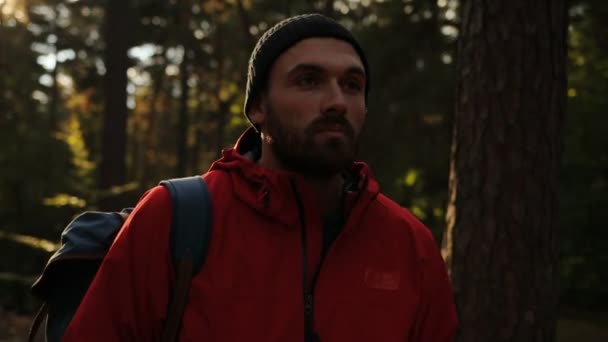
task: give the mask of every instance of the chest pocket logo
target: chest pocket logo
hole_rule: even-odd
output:
[[[365,272],[364,277],[364,282],[367,287],[375,289],[393,291],[398,290],[400,286],[401,274],[399,271],[376,270],[372,268],[368,267]]]

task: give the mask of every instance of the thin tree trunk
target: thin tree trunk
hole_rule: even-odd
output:
[[[195,142],[192,151],[190,168],[193,173],[201,173],[200,157],[203,150],[204,151],[203,144],[204,146],[205,140],[203,126],[205,123],[205,116],[204,105],[198,96],[197,98],[197,108],[195,114],[195,120],[198,121],[194,123],[195,131]],[[199,73],[198,80],[199,78],[197,95],[203,94],[204,88],[204,74],[202,71]]]
[[[190,53],[184,44],[184,58],[180,66],[180,85],[181,91],[179,105],[179,118],[178,125],[177,148],[177,162],[176,175],[179,177],[184,176],[186,172],[187,160],[187,151],[188,129],[189,122],[188,117],[188,99],[189,93],[188,84],[189,70],[187,53]]]
[[[323,14],[331,18],[335,18],[334,4],[334,0],[326,0],[326,1],[324,5]]]
[[[51,88],[49,110],[49,131],[52,135],[56,131],[59,125],[58,124],[59,119],[58,116],[59,92],[58,79],[58,74],[59,62],[56,57],[58,49],[55,43],[54,51],[56,62],[51,72],[51,76],[53,80],[53,83]]]
[[[190,51],[188,44],[189,26],[188,28],[190,7],[188,0],[182,0],[177,2],[177,16],[176,21],[177,31],[182,44],[183,52],[183,58],[180,67],[180,87],[181,91],[179,103],[177,147],[177,154],[176,175],[180,177],[185,175],[187,166],[187,151],[188,129],[189,122],[188,117],[188,100],[189,96],[188,81],[190,68],[189,63]]]
[[[57,53],[59,52],[58,45],[58,39],[53,45],[53,54],[55,58],[55,64],[51,72],[51,77],[53,81],[50,91],[49,111],[48,122],[48,134],[55,135],[59,127],[59,105],[60,95],[58,81],[59,62]],[[51,33],[57,36],[55,21],[56,22],[58,15],[58,10],[56,5],[53,9],[53,21],[50,25],[50,33]],[[55,161],[56,155],[56,144],[47,149],[46,153],[49,161]],[[51,185],[50,182],[47,187]]]
[[[142,180],[142,187],[147,188],[153,184],[158,183],[159,174],[157,165],[157,156],[160,151],[158,149],[158,136],[159,108],[161,105],[161,96],[165,81],[165,70],[168,63],[164,57],[166,49],[164,45],[158,55],[162,57],[163,63],[157,67],[156,72],[152,73],[153,88],[149,103],[148,123],[144,138],[143,155],[141,174],[139,178]]]
[[[223,37],[223,29],[220,23],[218,21],[216,32],[216,41],[215,45],[216,49],[216,57],[218,62],[216,78],[216,96],[217,106],[218,130],[216,150],[217,150],[219,155],[221,155],[221,150],[225,147],[226,133],[226,127],[228,120],[228,110],[229,106],[227,106],[226,100],[222,99],[221,95],[221,91],[224,80],[224,75],[223,68],[224,70]]]
[[[222,149],[226,148],[226,139],[227,141],[226,132],[226,128],[228,121],[230,113],[229,109],[231,100],[226,101],[220,101],[218,109],[218,131],[217,150],[220,157],[221,157],[221,153]]]
[[[450,173],[449,203],[442,250],[451,274],[460,320],[460,331],[456,341],[500,342],[505,341],[554,341],[558,292],[558,176],[562,147],[562,124],[565,105],[567,8],[564,0],[543,1],[507,0],[469,0],[462,3],[462,21],[459,45],[459,76]]]
[[[125,184],[126,179],[126,143],[127,109],[126,104],[127,94],[126,89],[127,81],[128,58],[127,53],[129,41],[128,37],[130,16],[129,11],[130,2],[126,0],[108,0],[106,5],[105,22],[105,64],[106,68],[105,81],[105,107],[103,125],[101,172],[100,186],[102,190],[106,190],[113,186]],[[113,199],[109,197],[99,203],[102,209],[110,209],[115,207]]]
[[[242,28],[243,28],[244,36],[249,46],[249,47],[253,47],[255,43],[254,37],[250,34],[251,21],[248,13],[244,6],[242,0],[237,0],[236,5],[237,3],[237,8]]]

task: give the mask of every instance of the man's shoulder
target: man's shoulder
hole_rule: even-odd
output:
[[[137,231],[142,230],[142,234],[146,235],[151,231],[158,229],[155,227],[163,226],[170,223],[172,212],[172,205],[169,191],[163,185],[158,185],[146,191],[139,199],[133,211],[126,220],[125,225],[128,230]],[[147,227],[144,229],[138,229],[135,227]]]
[[[144,212],[153,212],[169,210],[171,209],[171,201],[170,194],[166,187],[161,185],[158,185],[151,188],[144,193],[140,198],[136,206],[133,214]]]
[[[154,214],[161,215],[171,215],[173,205],[170,192],[164,185],[158,185],[151,188],[144,193],[139,200],[133,214],[137,214],[146,216]],[[207,185],[211,195],[218,193],[217,188],[221,188],[224,190],[230,181],[230,177],[226,172],[216,171],[209,171],[202,175],[201,176]]]
[[[405,238],[413,242],[417,251],[423,258],[427,256],[430,249],[437,249],[437,245],[431,230],[406,208],[400,205],[385,195],[380,193],[377,197],[378,204],[384,208],[384,215],[387,225],[382,225],[385,227],[390,227],[399,232]]]
[[[202,175],[203,178],[212,192],[214,188],[219,188],[226,189],[226,187],[231,186],[232,180],[231,174],[229,171],[221,169],[215,169],[208,171]]]

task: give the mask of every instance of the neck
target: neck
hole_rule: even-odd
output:
[[[320,208],[323,216],[328,215],[335,212],[341,205],[344,183],[344,179],[341,173],[337,173],[328,177],[314,177],[306,175],[303,175],[314,190],[317,197],[318,208]],[[292,171],[287,168],[268,150],[268,146],[262,146],[262,153],[260,158],[257,163],[262,167],[269,169]]]
[[[343,200],[343,195],[344,179],[341,174],[337,174],[330,178],[321,180],[313,179],[309,180],[312,185],[318,197],[318,204],[323,217],[336,212],[341,207],[341,203]]]

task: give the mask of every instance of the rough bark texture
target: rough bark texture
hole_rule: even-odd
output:
[[[105,22],[105,65],[106,69],[105,80],[105,108],[103,125],[101,176],[100,186],[104,191],[113,186],[125,184],[126,180],[126,143],[127,109],[126,105],[127,93],[127,71],[129,64],[127,53],[129,43],[128,38],[130,14],[128,0],[108,0],[106,5]],[[100,205],[102,209],[115,207],[111,198],[106,198],[101,201]]]
[[[442,252],[450,270],[461,327],[456,341],[500,342],[505,341],[554,341],[558,290],[558,246],[557,242],[558,206],[558,173],[562,148],[561,136],[566,87],[566,40],[567,14],[565,0],[538,1],[518,0],[468,0],[461,3],[462,15],[458,56],[460,65],[450,176],[450,196]]]

